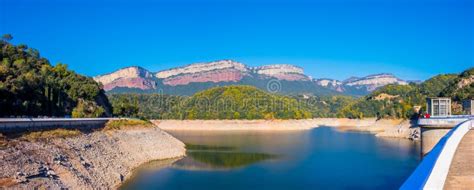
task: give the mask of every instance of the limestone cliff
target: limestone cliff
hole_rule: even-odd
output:
[[[407,82],[400,79],[391,74],[383,73],[384,74],[380,74],[370,75],[365,77],[359,78],[354,78],[350,80],[346,80],[343,84],[343,85],[348,86],[359,88],[365,88],[369,91],[373,91],[378,88],[389,84],[395,84],[404,85],[408,84]]]
[[[286,64],[279,64],[267,65],[256,67],[250,67],[242,63],[231,60],[221,60],[204,63],[196,63],[181,67],[174,68],[154,73],[140,67],[129,67],[107,74],[94,77],[95,80],[102,83],[106,91],[112,90],[120,87],[130,89],[150,90],[151,91],[160,89],[165,92],[176,91],[183,91],[183,93],[174,93],[180,95],[189,95],[190,92],[195,93],[198,89],[201,90],[216,86],[237,84],[250,85],[265,89],[269,80],[275,79],[280,80],[280,85],[285,84],[287,88],[291,88],[291,90],[286,90],[292,93],[306,93],[313,92],[317,95],[323,95],[343,93],[353,95],[364,95],[382,86],[389,84],[406,84],[408,83],[390,74],[381,74],[371,75],[364,77],[353,77],[343,81],[331,79],[315,79],[305,74],[303,68],[297,66]],[[186,89],[188,86],[194,89]]]
[[[144,90],[149,89],[154,89],[156,85],[152,78],[153,77],[152,73],[143,68],[139,67],[129,67],[118,70],[112,73],[98,76],[94,77],[94,80],[103,84],[105,90],[110,90],[116,87],[120,87],[137,88]]]
[[[265,76],[272,77],[276,78],[280,80],[295,81],[306,81],[310,80],[310,77],[306,76],[304,72],[303,68],[292,65],[284,64],[276,64],[274,65],[269,65],[258,67],[253,68],[253,71],[257,74]]]

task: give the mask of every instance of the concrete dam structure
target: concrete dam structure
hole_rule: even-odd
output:
[[[443,137],[451,130],[459,124],[470,119],[474,119],[474,116],[466,115],[460,115],[456,116],[452,115],[453,116],[442,117],[420,118],[418,121],[418,126],[420,127],[421,135],[421,150],[423,156],[430,152],[432,149],[440,140]]]
[[[70,129],[86,129],[99,128],[104,127],[107,122],[116,118],[0,118],[0,133],[11,133],[29,131],[35,131],[53,129],[59,128]]]
[[[474,116],[457,116],[443,117],[420,119],[418,123],[421,128],[422,151],[424,158],[417,168],[405,182],[400,189],[404,190],[419,189],[472,189],[474,186],[474,130]]]

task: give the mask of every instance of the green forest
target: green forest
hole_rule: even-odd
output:
[[[80,75],[68,69],[67,65],[59,63],[53,67],[46,58],[41,57],[39,51],[22,44],[14,45],[8,42],[14,37],[7,34],[2,36],[0,43],[1,50],[0,55],[0,59],[2,62],[0,66],[0,117],[21,116],[51,116],[62,117],[66,116],[79,117],[92,117],[107,116],[111,111],[111,107],[105,94],[100,85],[91,78]]]
[[[414,106],[421,106],[421,112],[426,109],[426,97],[451,97],[453,101],[453,113],[461,114],[461,100],[474,98],[474,83],[470,82],[474,74],[474,67],[459,74],[444,74],[436,76],[420,84],[411,83],[407,85],[387,85],[366,96],[358,98],[349,96],[286,96],[268,93],[251,86],[235,86],[217,87],[199,92],[189,97],[158,94],[110,94],[109,98],[114,108],[113,113],[117,115],[150,119],[293,119],[335,117],[344,118],[362,118],[366,117],[387,118],[411,118],[418,117],[419,112],[415,112]]]
[[[417,117],[413,106],[420,106],[422,111],[425,110],[425,98],[438,96],[451,97],[453,101],[453,114],[461,113],[460,101],[474,98],[474,67],[459,74],[442,74],[427,80],[420,84],[411,83],[407,85],[388,85],[378,89],[367,96],[358,97],[339,95],[313,96],[309,94],[303,95],[286,95],[269,93],[253,86],[236,85],[232,86],[216,87],[201,91],[190,96],[179,96],[154,93],[150,94],[127,93],[116,94],[112,93],[106,94],[99,83],[95,82],[92,78],[80,75],[68,69],[66,64],[58,63],[52,66],[46,58],[40,56],[39,51],[22,44],[15,45],[10,43],[12,36],[7,34],[2,36],[0,43],[1,50],[0,55],[1,64],[0,69],[0,117],[39,117],[43,116],[54,117],[101,117],[105,116],[128,117],[147,119],[298,119],[328,117],[355,118],[371,117],[384,118],[408,118]]]
[[[294,98],[286,96],[271,94],[252,86],[226,86],[224,87],[216,87],[196,93],[192,96],[186,97],[155,94],[113,94],[109,96],[111,102],[114,107],[114,114],[149,119],[153,118],[166,119],[295,119],[312,118],[311,110],[301,102]]]
[[[446,74],[438,75],[427,80],[420,84],[416,84],[412,83],[408,85],[387,85],[375,91],[369,95],[359,99],[341,109],[338,114],[339,117],[358,118],[366,117],[389,118],[411,118],[419,116],[412,107],[416,106],[421,106],[421,113],[423,113],[426,108],[426,97],[450,97],[452,100],[452,108],[453,114],[461,114],[462,110],[461,103],[462,100],[474,98],[474,82],[472,82],[474,77],[474,68],[471,68],[458,75],[454,74]]]
[[[113,113],[117,115],[129,117],[135,117],[147,119],[302,119],[318,117],[337,117],[339,109],[357,100],[353,97],[347,96],[326,96],[322,97],[286,96],[275,94],[271,94],[252,86],[226,86],[224,87],[216,87],[197,93],[191,97],[166,95],[160,94],[110,94],[109,98],[114,108]]]

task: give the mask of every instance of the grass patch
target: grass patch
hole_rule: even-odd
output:
[[[42,131],[32,132],[22,135],[22,138],[28,140],[39,140],[43,139],[60,138],[65,138],[77,136],[82,134],[83,133],[76,129],[53,129],[55,130]]]
[[[149,121],[142,120],[136,119],[122,119],[118,120],[113,120],[108,122],[104,128],[104,130],[117,130],[129,128],[144,127],[144,128],[153,127],[154,125]]]
[[[7,138],[0,133],[0,149],[6,148],[8,144],[8,142]]]

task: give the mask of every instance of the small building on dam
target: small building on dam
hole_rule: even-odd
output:
[[[473,100],[469,100],[463,101],[463,115],[452,115],[451,104],[451,99],[444,97],[431,97],[426,99],[426,106],[427,112],[431,117],[420,118],[418,121],[418,125],[421,131],[421,146],[422,154],[424,155],[430,152],[433,147],[438,143],[440,139],[444,136],[453,128],[457,125],[465,121],[473,118]]]

